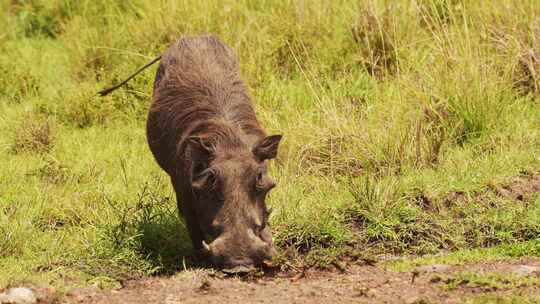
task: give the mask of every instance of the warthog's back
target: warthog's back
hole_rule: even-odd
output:
[[[148,117],[147,128],[147,136],[150,147],[159,165],[171,175],[175,173],[180,160],[178,154],[181,149],[183,141],[189,136],[203,132],[223,133],[222,136],[233,137],[249,146],[266,135],[258,123],[245,87],[240,78],[238,64],[234,54],[231,49],[212,36],[184,38],[173,44],[162,56],[161,62],[158,68],[154,84],[153,101]]]

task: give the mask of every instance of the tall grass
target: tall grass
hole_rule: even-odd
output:
[[[280,185],[271,193],[269,204],[275,209],[270,221],[277,242],[287,257],[307,254],[314,265],[349,248],[386,253],[426,253],[517,242],[538,238],[538,195],[524,203],[492,194],[487,185],[511,182],[513,177],[540,171],[540,116],[538,83],[540,50],[538,40],[540,4],[534,1],[490,2],[436,0],[398,1],[172,1],[72,1],[1,1],[0,27],[6,29],[0,36],[0,125],[7,135],[0,138],[0,286],[23,280],[47,281],[58,286],[176,271],[189,264],[190,247],[182,220],[176,216],[175,198],[166,177],[153,160],[146,145],[144,130],[155,66],[110,96],[99,98],[95,92],[124,78],[184,35],[216,34],[236,51],[261,122],[272,133],[284,133],[284,141],[270,171]]]

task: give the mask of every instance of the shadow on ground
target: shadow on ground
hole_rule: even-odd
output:
[[[136,223],[136,230],[140,238],[138,251],[147,258],[150,263],[159,268],[158,274],[170,274],[190,266],[195,266],[196,262],[193,256],[193,249],[183,219],[180,218],[175,208],[170,208],[171,204],[167,203],[166,205],[158,205],[152,210],[143,212]]]
[[[115,243],[117,248],[128,248],[148,262],[156,275],[165,275],[172,274],[180,270],[196,266],[201,266],[199,261],[195,259],[193,247],[183,218],[179,215],[174,198],[163,196],[152,191],[152,186],[145,184],[139,193],[136,203],[130,202],[122,204],[108,202],[113,208],[117,219],[114,223],[106,228],[108,238]]]

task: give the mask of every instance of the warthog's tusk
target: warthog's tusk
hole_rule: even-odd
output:
[[[211,249],[209,245],[203,240],[202,243],[204,251],[208,252],[209,254],[211,251]]]

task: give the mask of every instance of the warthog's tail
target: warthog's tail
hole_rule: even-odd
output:
[[[139,69],[138,70],[123,81],[118,84],[113,86],[109,88],[103,89],[97,93],[101,96],[105,96],[124,85],[133,78],[144,70],[152,65],[161,59],[161,55],[160,55]]]

